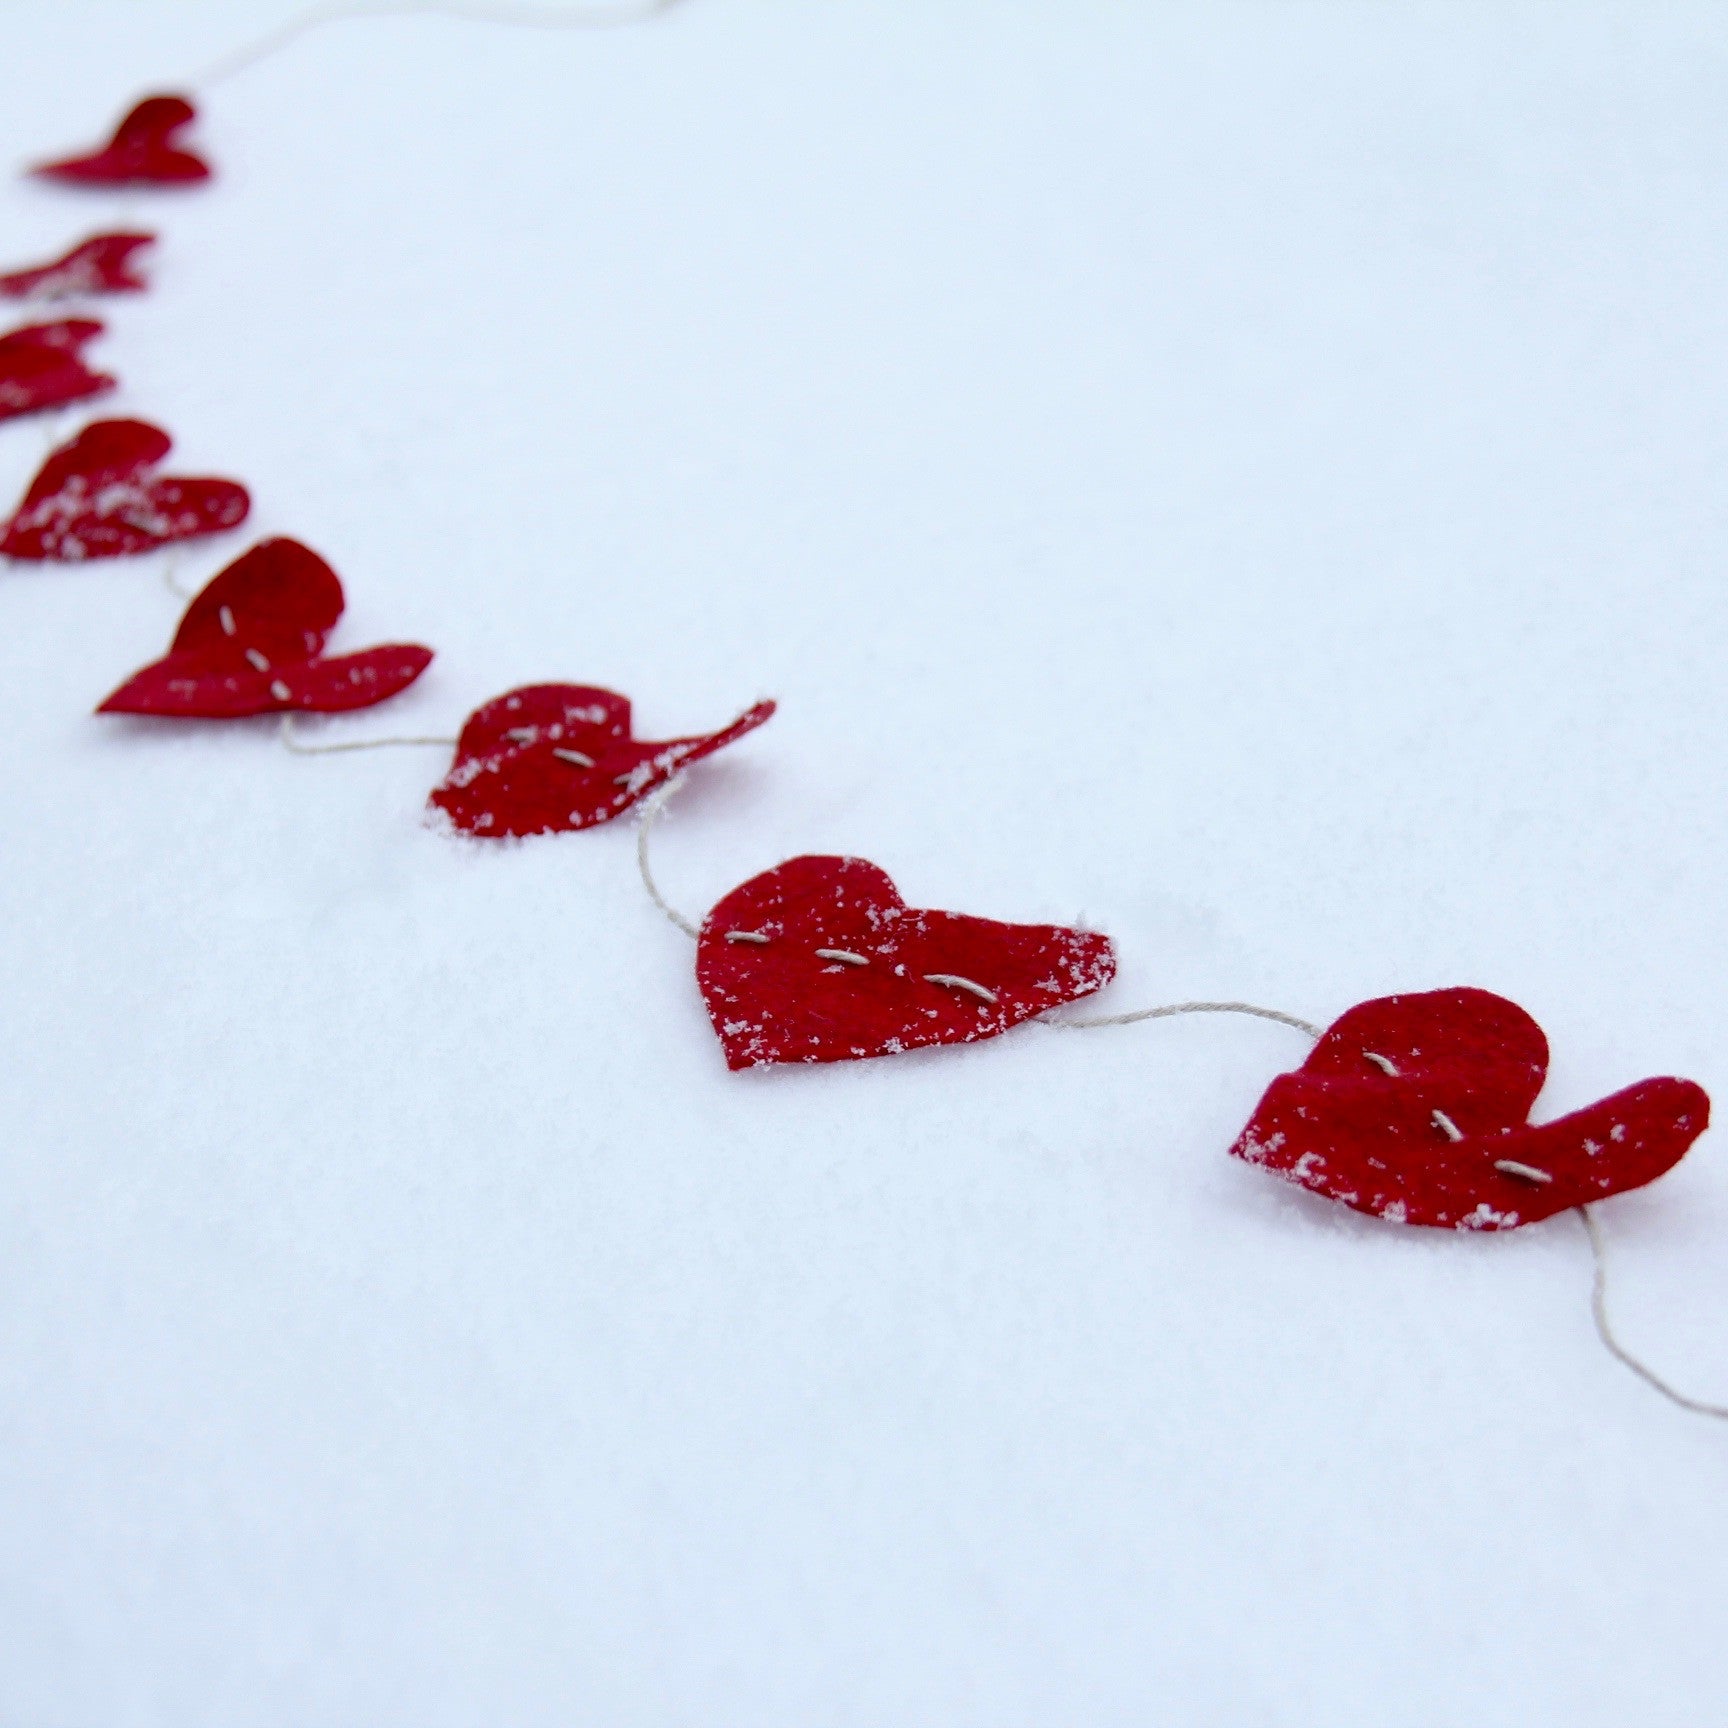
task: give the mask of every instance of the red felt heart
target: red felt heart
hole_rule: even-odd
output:
[[[388,645],[345,656],[322,659],[323,645],[345,607],[341,583],[331,568],[311,550],[288,538],[260,542],[216,576],[190,604],[166,656],[133,676],[101,704],[98,711],[197,718],[233,718],[278,711],[340,712],[371,706],[401,691],[416,679],[433,657],[431,650],[415,645]]]
[[[1463,1229],[1508,1229],[1648,1183],[1671,1168],[1709,1124],[1709,1099],[1697,1084],[1673,1078],[1649,1079],[1554,1122],[1532,1127],[1527,1116],[1545,1080],[1549,1048],[1540,1028],[1517,1004],[1482,990],[1461,988],[1376,999],[1351,1008],[1326,1031],[1300,1069],[1275,1078],[1231,1153],[1346,1205],[1394,1222]]]
[[[1010,924],[955,913],[908,907],[880,867],[854,857],[804,856],[789,860],[734,889],[709,912],[698,937],[697,979],[730,1069],[784,1062],[826,1062],[896,1053],[925,1045],[970,1042],[998,1034],[1031,1017],[1100,989],[1114,976],[1116,958],[1104,935],[1056,926]]]
[[[170,437],[154,425],[132,420],[97,421],[51,454],[0,537],[0,553],[17,559],[75,561],[147,552],[171,542],[230,529],[246,518],[250,500],[243,485],[216,478],[149,478],[147,474],[171,449]]]
[[[109,142],[96,151],[36,166],[32,171],[36,176],[76,185],[143,185],[168,186],[192,184],[210,178],[211,170],[201,157],[172,143],[173,136],[197,117],[193,105],[180,95],[160,95],[143,99],[122,119]]]
[[[86,240],[57,260],[0,276],[0,295],[15,298],[46,300],[144,290],[149,283],[132,268],[133,254],[154,242],[154,234],[118,232],[98,235]]]
[[[661,742],[640,741],[631,736],[631,704],[627,698],[602,688],[554,684],[520,688],[487,702],[470,716],[460,733],[453,768],[429,798],[464,832],[485,837],[514,837],[579,830],[613,819],[692,762],[719,750],[764,723],[776,711],[773,701],[760,702],[719,732]]]
[[[0,420],[62,405],[112,389],[116,379],[87,369],[79,353],[83,345],[103,333],[104,326],[96,320],[76,319],[28,326],[0,335]]]

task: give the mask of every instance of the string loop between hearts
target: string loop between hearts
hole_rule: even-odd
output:
[[[161,573],[163,582],[169,591],[179,599],[189,601],[196,597],[196,590],[182,585],[177,578],[180,560],[180,548],[176,546],[168,549],[162,567]]]
[[[699,937],[699,928],[668,903],[661,894],[653,876],[649,859],[649,839],[653,825],[666,804],[683,783],[681,774],[674,777],[643,801],[638,824],[636,849],[639,874],[650,899],[666,918],[694,941]]]
[[[1240,1001],[1188,1001],[1106,1016],[1070,1017],[1049,1014],[1039,1017],[1039,1024],[1066,1029],[1093,1029],[1190,1014],[1227,1013],[1247,1015],[1281,1023],[1304,1033],[1317,1042],[1322,1035],[1321,1029],[1301,1018],[1284,1012]]]
[[[450,737],[420,736],[399,736],[323,744],[313,744],[303,741],[294,730],[294,716],[292,712],[283,712],[280,733],[281,741],[291,753],[306,755],[342,753],[380,748],[432,746],[454,747],[456,740]]]

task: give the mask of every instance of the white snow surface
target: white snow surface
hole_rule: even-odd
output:
[[[429,675],[390,708],[305,727],[325,739],[446,730],[510,685],[570,679],[629,693],[645,736],[704,731],[771,693],[773,723],[698,769],[656,836],[662,886],[688,914],[793,852],[865,854],[916,904],[1107,929],[1123,968],[1097,1009],[1237,996],[1323,1021],[1370,995],[1471,982],[1528,1007],[1555,1049],[1542,1118],[1654,1073],[1728,1082],[1727,646],[1728,10],[1704,5],[1130,5],[1124,0],[691,0],[642,28],[546,33],[419,18],[340,23],[200,95],[211,190],[115,198],[0,182],[0,264],[29,264],[118,219],[160,228],[153,293],[105,303],[112,404],[170,429],[178,471],[240,477],[256,497],[248,530],[182,556],[194,584],[264,533],[293,533],[333,561],[351,600],[332,650],[417,638],[439,650]],[[458,842],[423,820],[441,751],[290,757],[270,726],[98,721],[94,703],[166,644],[181,609],[154,559],[0,571],[0,929],[0,1721],[11,1724],[1357,1725],[1691,1725],[1718,1719],[1728,1674],[1728,1433],[1664,1403],[1608,1357],[1590,1330],[1587,1243],[1573,1216],[1508,1236],[1419,1234],[1354,1216],[1224,1155],[1264,1087],[1304,1046],[1279,1025],[1212,1017],[999,1041],[853,1065],[728,1075],[694,987],[691,947],[641,893],[629,824],[516,846]],[[0,4],[0,162],[64,153],[287,12],[279,5]],[[1728,1397],[1728,1161],[1719,1130],[1659,1185],[1602,1207],[1627,1341],[1698,1396]],[[45,450],[40,420],[0,426],[0,494],[15,499]]]

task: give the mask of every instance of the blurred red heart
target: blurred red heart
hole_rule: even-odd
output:
[[[1709,1097],[1693,1082],[1671,1078],[1649,1079],[1553,1122],[1532,1127],[1527,1116],[1547,1076],[1548,1046],[1540,1027],[1518,1005],[1483,990],[1460,988],[1376,999],[1353,1007],[1328,1028],[1300,1069],[1275,1078],[1231,1153],[1334,1200],[1393,1222],[1465,1229],[1507,1229],[1650,1182],[1674,1166],[1709,1123]]]
[[[87,369],[79,353],[83,345],[104,332],[104,326],[96,320],[76,319],[26,326],[0,335],[0,420],[52,408],[113,389],[116,379]]]
[[[463,725],[451,771],[429,797],[464,832],[485,837],[513,837],[578,830],[611,820],[691,763],[718,750],[763,724],[776,711],[773,701],[760,702],[719,732],[661,742],[640,741],[631,736],[631,704],[627,698],[602,688],[551,684],[519,688],[483,704]]]
[[[854,857],[804,856],[789,860],[734,889],[709,912],[699,935],[696,969],[699,986],[731,1069],[786,1062],[826,1062],[891,1054],[933,1044],[963,1043],[991,1037],[1050,1008],[1097,991],[1115,975],[1113,946],[1104,935],[1057,926],[1009,924],[956,913],[907,907],[889,877],[873,863]]]
[[[208,180],[212,171],[200,156],[173,145],[173,136],[197,117],[192,103],[178,95],[160,95],[143,99],[122,119],[109,142],[96,151],[40,165],[31,171],[36,176],[76,185],[116,186],[127,185],[178,186]]]
[[[0,276],[0,294],[12,298],[47,300],[144,290],[149,283],[132,268],[133,254],[156,240],[153,234],[120,232],[97,235],[83,242],[57,260]]]
[[[326,660],[322,646],[345,608],[342,586],[332,569],[310,549],[290,539],[275,538],[253,547],[213,579],[190,604],[166,656],[133,676],[100,705],[99,712],[203,718],[233,718],[278,711],[340,712],[371,706],[403,690],[417,678],[433,657],[431,650],[415,645],[389,645]]]
[[[216,478],[149,478],[146,473],[168,454],[172,439],[156,426],[133,420],[96,421],[51,454],[0,537],[0,554],[23,560],[76,561],[148,552],[168,543],[233,528],[246,517],[250,500],[243,485]]]

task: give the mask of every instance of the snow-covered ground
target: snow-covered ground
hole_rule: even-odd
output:
[[[1728,1089],[1728,593],[1728,12],[1709,6],[1128,5],[1125,0],[694,0],[642,28],[544,33],[417,18],[337,24],[199,96],[219,183],[189,196],[86,197],[0,180],[0,266],[30,262],[121,216],[162,232],[152,294],[106,304],[113,404],[174,432],[177,468],[245,479],[257,505],[246,534],[188,552],[179,579],[199,582],[262,533],[293,533],[333,560],[350,592],[336,648],[418,638],[439,658],[407,697],[321,733],[441,732],[509,685],[560,678],[627,691],[649,736],[713,728],[761,693],[784,704],[772,724],[695,772],[657,837],[662,885],[689,912],[791,852],[866,853],[917,903],[1107,929],[1124,961],[1112,1004],[1240,995],[1319,1020],[1381,992],[1474,982],[1527,1006],[1554,1044],[1546,1116],[1653,1073]],[[266,722],[186,727],[91,718],[94,702],[164,646],[181,609],[152,559],[0,573],[0,1719],[9,1724],[860,1724],[1611,1728],[1714,1721],[1728,1677],[1728,1434],[1662,1402],[1605,1354],[1589,1325],[1587,1243],[1572,1216],[1504,1238],[1399,1232],[1318,1202],[1224,1156],[1267,1080],[1305,1047],[1275,1024],[1199,1019],[729,1077],[693,986],[690,945],[643,897],[629,827],[488,849],[424,824],[439,751],[291,758]],[[0,4],[0,163],[69,150],[287,12],[280,5]],[[1718,1130],[1666,1181],[1603,1207],[1627,1338],[1686,1388],[1728,1397],[1728,1162]],[[47,433],[0,426],[0,503],[23,489]]]

